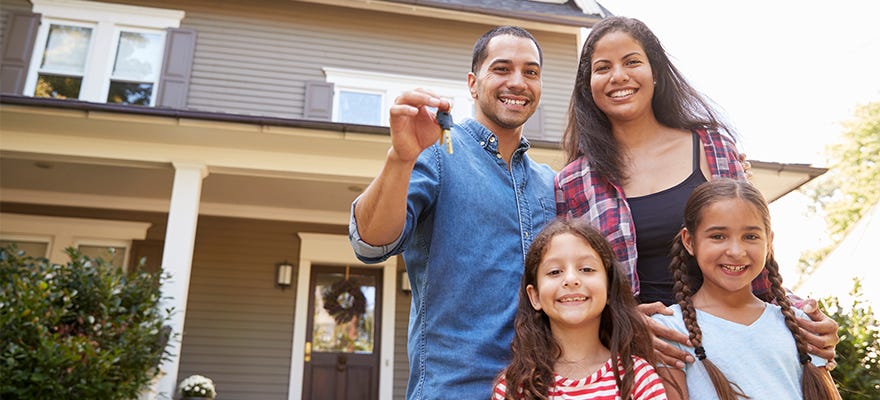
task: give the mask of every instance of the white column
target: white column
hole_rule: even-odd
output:
[[[171,355],[171,360],[161,364],[160,368],[164,374],[158,382],[157,399],[172,399],[178,380],[178,373],[182,344],[194,245],[199,208],[202,180],[208,173],[206,165],[198,163],[174,162],[175,174],[169,210],[163,251],[162,272],[172,275],[162,285],[162,309],[173,309],[169,323],[172,329],[172,338],[167,349]],[[173,335],[177,335],[176,341]]]

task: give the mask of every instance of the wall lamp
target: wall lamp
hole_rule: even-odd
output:
[[[291,285],[292,280],[293,266],[286,260],[276,265],[276,286],[283,290],[289,288]]]

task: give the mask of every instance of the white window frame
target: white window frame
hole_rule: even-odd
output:
[[[88,49],[79,96],[79,100],[102,103],[106,103],[120,32],[126,31],[156,34],[161,36],[163,43],[166,39],[166,29],[179,27],[185,11],[76,0],[32,0],[34,13],[42,14],[42,20],[37,35],[30,66],[24,89],[24,95],[33,96],[36,86],[40,66],[48,38],[49,28],[52,24],[92,27],[93,31]],[[153,91],[150,102],[150,107],[155,105],[160,74],[158,70],[153,82]],[[161,54],[159,69],[164,56]]]
[[[133,240],[144,240],[151,223],[143,222],[59,217],[6,213],[0,213],[0,220],[2,224],[0,228],[0,237],[9,240],[29,238],[48,242],[47,257],[52,263],[65,264],[70,260],[64,250],[68,247],[78,248],[79,245],[101,246],[105,245],[125,248],[125,253],[123,257],[125,265],[119,266],[125,270],[129,259]]]
[[[389,126],[389,110],[395,99],[403,92],[417,88],[424,88],[432,91],[439,96],[450,99],[453,103],[452,115],[454,122],[473,117],[474,104],[470,94],[465,80],[450,80],[395,74],[341,68],[323,67],[326,81],[334,84],[333,109],[332,120],[339,123],[339,103],[340,91],[349,91],[382,94],[381,126]]]
[[[50,235],[38,235],[30,234],[10,233],[0,232],[0,240],[15,242],[25,242],[46,243],[47,246],[45,254],[38,255],[32,254],[33,257],[48,257],[53,244],[53,237]]]

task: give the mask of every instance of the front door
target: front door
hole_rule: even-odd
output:
[[[365,268],[313,265],[311,275],[305,349],[303,399],[310,400],[378,400],[381,304],[377,299],[382,291],[382,270],[378,268]]]

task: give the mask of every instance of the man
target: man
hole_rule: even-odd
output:
[[[468,76],[469,91],[475,102],[475,118],[462,121],[452,128],[453,155],[436,144],[441,130],[431,109],[448,110],[452,105],[426,90],[409,91],[397,98],[389,113],[392,145],[380,174],[354,203],[350,231],[352,247],[363,262],[378,262],[403,251],[413,295],[408,346],[410,369],[407,399],[449,398],[462,399],[489,398],[494,377],[508,363],[517,297],[526,252],[534,235],[555,215],[552,168],[532,161],[526,153],[530,145],[522,136],[522,126],[538,107],[541,93],[542,51],[533,36],[522,28],[498,27],[484,34],[474,45],[472,68]]]

